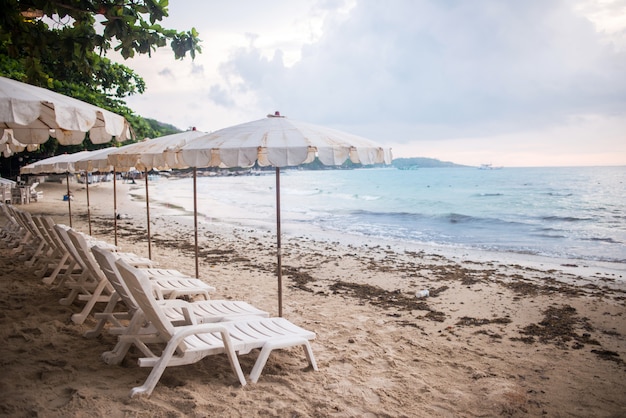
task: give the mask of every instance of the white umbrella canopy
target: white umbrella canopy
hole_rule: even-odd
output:
[[[127,140],[131,135],[130,127],[125,118],[112,112],[73,98],[42,88],[0,76],[0,138],[5,137],[5,131],[10,132],[13,138],[20,144],[27,146],[31,144],[42,144],[52,137],[56,138],[61,145],[76,145],[83,141],[87,131],[92,142],[96,144],[109,142],[114,135],[120,142]]]
[[[195,169],[203,167],[249,167],[257,163],[261,166],[276,166],[277,277],[278,281],[278,315],[282,317],[282,264],[280,202],[280,167],[295,166],[314,161],[316,156],[323,165],[341,165],[347,160],[365,165],[380,164],[390,164],[392,159],[391,150],[383,147],[368,139],[333,129],[288,119],[277,112],[266,118],[222,129],[195,139],[175,153],[174,160],[179,168],[194,167],[194,197],[195,195]],[[194,215],[197,211],[194,198]]]
[[[12,187],[16,185],[16,182],[9,179],[7,179],[0,177],[0,185],[7,185],[12,186]]]
[[[12,154],[21,152],[26,149],[29,151],[34,151],[39,148],[39,144],[23,144],[16,140],[13,135],[13,131],[10,129],[5,129],[0,139],[0,153],[2,153],[5,158],[11,156]]]
[[[119,171],[127,171],[131,168],[137,168],[138,170],[147,171],[154,169],[163,170],[171,168],[176,168],[178,164],[172,159],[173,155],[172,152],[177,150],[194,139],[208,134],[195,130],[192,130],[151,139],[121,147],[115,151],[108,154],[108,162]]]
[[[110,165],[108,161],[108,155],[113,152],[121,148],[116,147],[110,147],[92,151],[76,159],[74,166],[77,171],[96,172],[94,171],[106,172],[113,171],[113,166]]]
[[[69,174],[76,172],[75,164],[76,160],[89,154],[89,151],[81,151],[73,154],[63,154],[55,156],[35,162],[20,168],[20,174],[29,174],[33,175],[42,174],[66,174],[67,196],[69,220],[69,226],[72,227],[71,200],[71,195],[69,183]]]
[[[262,119],[222,129],[195,140],[180,149],[178,165],[192,167],[250,167],[256,162],[262,166],[287,167],[311,162],[317,157],[323,165],[342,165],[348,158],[354,163],[366,165],[383,163],[390,164],[392,158],[390,149],[386,149],[368,139],[333,129],[293,120],[274,114]]]
[[[27,165],[20,168],[20,174],[29,174],[33,175],[42,174],[58,174],[73,173],[78,171],[75,166],[75,162],[80,158],[89,155],[90,151],[81,151],[73,154],[63,154],[47,158]]]

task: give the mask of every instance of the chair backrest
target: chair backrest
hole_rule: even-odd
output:
[[[175,332],[174,327],[158,305],[149,278],[146,273],[130,265],[122,259],[115,261],[118,270],[122,278],[130,292],[133,296],[139,308],[155,328],[165,343],[170,340]],[[186,345],[182,342],[178,348],[183,351],[186,349]]]
[[[57,250],[64,254],[69,252],[66,247],[63,243],[61,238],[55,228],[56,222],[49,216],[41,216],[40,219],[42,225],[46,230],[49,236],[54,244],[53,244]]]
[[[107,280],[101,268],[94,258],[83,235],[72,229],[67,229],[67,234],[83,264],[92,275],[95,278],[99,280]]]
[[[32,236],[39,238],[37,239],[42,239],[39,232],[33,222],[31,213],[26,211],[20,210],[15,210],[15,214],[19,221],[22,226],[30,232]]]
[[[80,266],[82,269],[89,270],[82,258],[78,253],[74,245],[70,239],[67,231],[72,228],[68,228],[63,225],[57,224],[53,226],[58,235],[62,243],[74,259]]]
[[[116,258],[111,250],[101,248],[97,246],[92,246],[91,251],[95,260],[98,264],[100,268],[130,312],[133,313],[139,309],[137,304],[134,298],[128,289],[119,272],[115,264]]]
[[[46,242],[51,248],[56,249],[56,243],[50,235],[50,233],[47,227],[44,222],[43,215],[33,215],[32,220],[34,224],[37,228],[40,234],[45,240]]]
[[[15,231],[15,228],[21,228],[20,224],[15,218],[13,212],[10,207],[10,205],[4,204],[3,201],[0,205],[0,210],[2,211],[2,215],[6,218],[6,222],[3,228],[4,229],[12,231]]]

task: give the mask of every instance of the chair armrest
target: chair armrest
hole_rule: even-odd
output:
[[[166,308],[175,309],[180,309],[183,315],[184,319],[184,323],[180,323],[180,321],[174,321],[177,322],[172,324],[178,327],[182,325],[188,326],[193,325],[198,325],[198,320],[190,305],[187,301],[180,299],[166,299],[156,302],[161,306]]]

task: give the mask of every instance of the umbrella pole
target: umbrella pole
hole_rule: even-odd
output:
[[[151,242],[150,221],[149,198],[148,176],[148,172],[147,169],[144,173],[145,177],[145,183],[146,201],[147,223],[148,246],[148,253],[149,259],[152,259],[151,248]]]
[[[280,215],[281,211],[280,206],[280,168],[276,166],[276,208],[277,230],[277,268],[278,290],[278,316],[283,317],[282,300],[282,259],[281,236],[281,219]]]
[[[114,193],[113,197],[114,213],[114,241],[116,247],[118,245],[117,232],[117,203],[116,182],[116,171],[114,166],[113,173],[113,193]]]
[[[193,169],[193,185],[194,207],[194,227],[195,249],[195,266],[196,278],[199,278],[199,266],[198,243],[198,232],[197,209],[197,170],[195,166]]]
[[[88,225],[89,235],[92,235],[92,229],[90,211],[90,202],[89,187],[89,183],[88,174],[86,171],[86,191],[87,205]]]
[[[66,176],[67,194],[68,207],[69,219],[69,224],[70,228],[72,227],[72,223],[71,204],[71,199],[69,181],[69,172],[66,172]]]

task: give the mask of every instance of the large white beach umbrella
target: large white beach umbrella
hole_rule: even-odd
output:
[[[392,159],[391,151],[366,138],[328,128],[289,119],[277,113],[266,118],[222,129],[196,139],[181,148],[176,154],[176,163],[178,167],[249,167],[257,163],[261,166],[274,166],[276,173],[277,264],[278,292],[278,314],[282,317],[282,263],[280,205],[280,167],[296,166],[314,161],[317,157],[323,165],[341,165],[348,159],[354,163],[366,165],[379,164],[390,164]]]
[[[148,172],[153,169],[165,170],[179,166],[174,159],[176,151],[193,139],[206,135],[206,133],[193,129],[192,130],[151,139],[121,147],[107,155],[108,163],[118,171],[127,171],[133,168],[144,171],[146,200],[148,251],[149,258],[152,258],[151,249],[150,215],[149,204]]]
[[[25,146],[42,144],[53,136],[61,145],[73,145],[81,143],[88,132],[91,143],[99,144],[108,142],[115,136],[120,143],[130,138],[131,134],[130,126],[124,117],[90,104],[49,90],[0,76],[0,144],[6,156],[15,151],[20,151]]]

